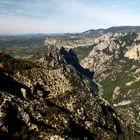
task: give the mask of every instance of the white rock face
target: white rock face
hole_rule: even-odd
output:
[[[114,90],[113,95],[113,99],[116,99],[118,97],[121,92],[120,91],[120,87],[118,85]]]
[[[137,68],[135,72],[136,73],[140,73],[140,68]]]
[[[96,70],[97,69],[101,69],[98,67],[99,65],[100,62],[100,65],[104,63],[105,63],[106,60],[110,60],[112,57],[112,55],[107,54],[102,51],[107,50],[111,52],[112,52],[118,48],[120,47],[114,42],[114,41],[112,37],[113,35],[113,33],[110,33],[106,34],[100,37],[97,37],[99,38],[94,40],[97,42],[97,39],[99,43],[96,45],[86,58],[81,61],[81,65],[85,68],[88,68]]]
[[[51,136],[50,139],[51,140],[64,140],[64,138],[63,138],[58,135],[53,135],[55,136]]]
[[[140,60],[140,45],[136,45],[134,46],[126,52],[124,56],[130,59],[139,60]]]
[[[21,88],[21,92],[23,97],[26,99],[27,99],[27,95],[26,90],[27,89]]]
[[[136,35],[132,33],[133,34],[121,33],[108,33],[94,39],[94,41],[98,42],[98,43],[89,54],[89,55],[82,60],[81,59],[81,64],[84,68],[88,68],[95,71],[95,75],[98,71],[102,72],[102,69],[108,65],[113,64],[114,60],[121,59],[123,58],[121,57],[126,57],[130,59],[139,60],[140,60],[140,45],[136,45],[140,42],[140,34],[136,34]]]
[[[99,43],[96,47],[98,50],[102,50],[107,48],[108,46],[108,42],[103,42]]]
[[[123,101],[122,101],[117,104],[112,104],[115,106],[124,106],[129,104],[133,102],[130,100],[125,100]]]

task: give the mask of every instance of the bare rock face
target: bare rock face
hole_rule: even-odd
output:
[[[93,73],[84,69],[79,65],[76,57],[73,52],[64,50],[64,48],[59,49],[51,46],[43,52],[33,57],[33,61],[38,65],[38,67],[27,69],[29,70],[21,70],[15,71],[12,75],[6,74],[2,69],[0,72],[0,83],[3,83],[0,87],[0,138],[4,139],[8,138],[19,139],[32,139],[51,140],[56,139],[60,140],[69,139],[111,139],[120,138],[127,139],[133,135],[126,133],[126,125],[112,108],[107,101],[98,95],[99,89],[97,84],[93,81],[91,76]]]
[[[136,46],[132,46],[131,49],[130,49],[126,52],[124,56],[130,58],[128,59],[140,60],[140,45],[134,45]]]
[[[95,40],[98,40],[99,44],[98,42],[97,44],[89,54],[89,55],[82,60],[81,59],[81,64],[84,68],[88,68],[92,70],[93,70],[94,68],[95,72],[99,73],[103,72],[106,68],[114,63],[114,61],[119,60],[125,58],[131,59],[138,60],[140,59],[140,50],[139,44],[140,40],[139,38],[140,34],[138,33],[108,33],[96,38]]]

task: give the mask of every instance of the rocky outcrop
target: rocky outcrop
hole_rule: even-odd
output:
[[[131,125],[135,131],[140,132],[140,112],[139,108],[140,96],[140,86],[139,88],[140,82],[140,75],[139,71],[140,63],[140,34],[138,33],[107,33],[109,34],[105,34],[100,37],[96,38],[96,42],[98,42],[98,43],[89,54],[89,55],[82,60],[81,59],[81,63],[84,68],[88,68],[92,70],[94,69],[95,71],[95,77],[98,82],[100,82],[103,87],[104,91],[103,95],[109,102],[113,104],[116,110],[123,116],[127,123]]]
[[[104,68],[114,63],[114,61],[119,60],[125,58],[125,57],[130,59],[139,60],[139,45],[140,39],[139,41],[140,34],[136,33],[110,33],[102,35],[102,36],[95,39],[97,43],[97,44],[89,54],[88,56],[84,58],[81,62],[81,65],[85,68],[93,69],[98,73],[105,70],[104,69]],[[97,68],[97,72],[96,70]]]
[[[128,59],[140,60],[140,45],[134,45],[136,46],[132,46],[132,48],[127,51],[126,52],[124,56],[130,58]]]
[[[28,69],[15,71],[12,75],[7,74],[3,71],[0,71],[2,78],[0,76],[0,83],[3,83],[4,87],[2,85],[0,88],[0,138],[7,138],[11,137],[14,139],[49,139],[88,139],[90,140],[95,139],[108,139],[121,138],[126,139],[130,137],[130,135],[126,135],[126,125],[112,108],[108,102],[101,97],[97,96],[99,91],[98,86],[91,78],[88,74],[82,72],[85,70],[81,66],[77,66],[78,61],[72,62],[70,61],[78,60],[71,50],[68,51],[51,46],[49,48],[37,55],[32,58],[34,62],[39,67],[35,67]]]

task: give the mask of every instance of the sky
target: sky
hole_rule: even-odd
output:
[[[82,32],[91,29],[103,28],[107,28],[113,26],[118,26],[131,25],[136,26],[140,25],[140,0],[0,0],[0,34],[17,34],[40,33],[51,33]]]

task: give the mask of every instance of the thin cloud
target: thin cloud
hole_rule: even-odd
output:
[[[92,28],[105,28],[110,26],[125,25],[140,25],[140,17],[139,13],[140,11],[137,5],[140,4],[140,2],[136,0],[132,1],[128,0],[123,1],[119,0],[116,2],[109,0],[105,1],[103,0],[98,2],[89,0],[86,1],[82,0],[60,0],[62,1],[54,0],[25,0],[21,1],[15,0],[0,0],[0,34],[11,34],[34,33],[41,33],[64,32],[80,32]]]

